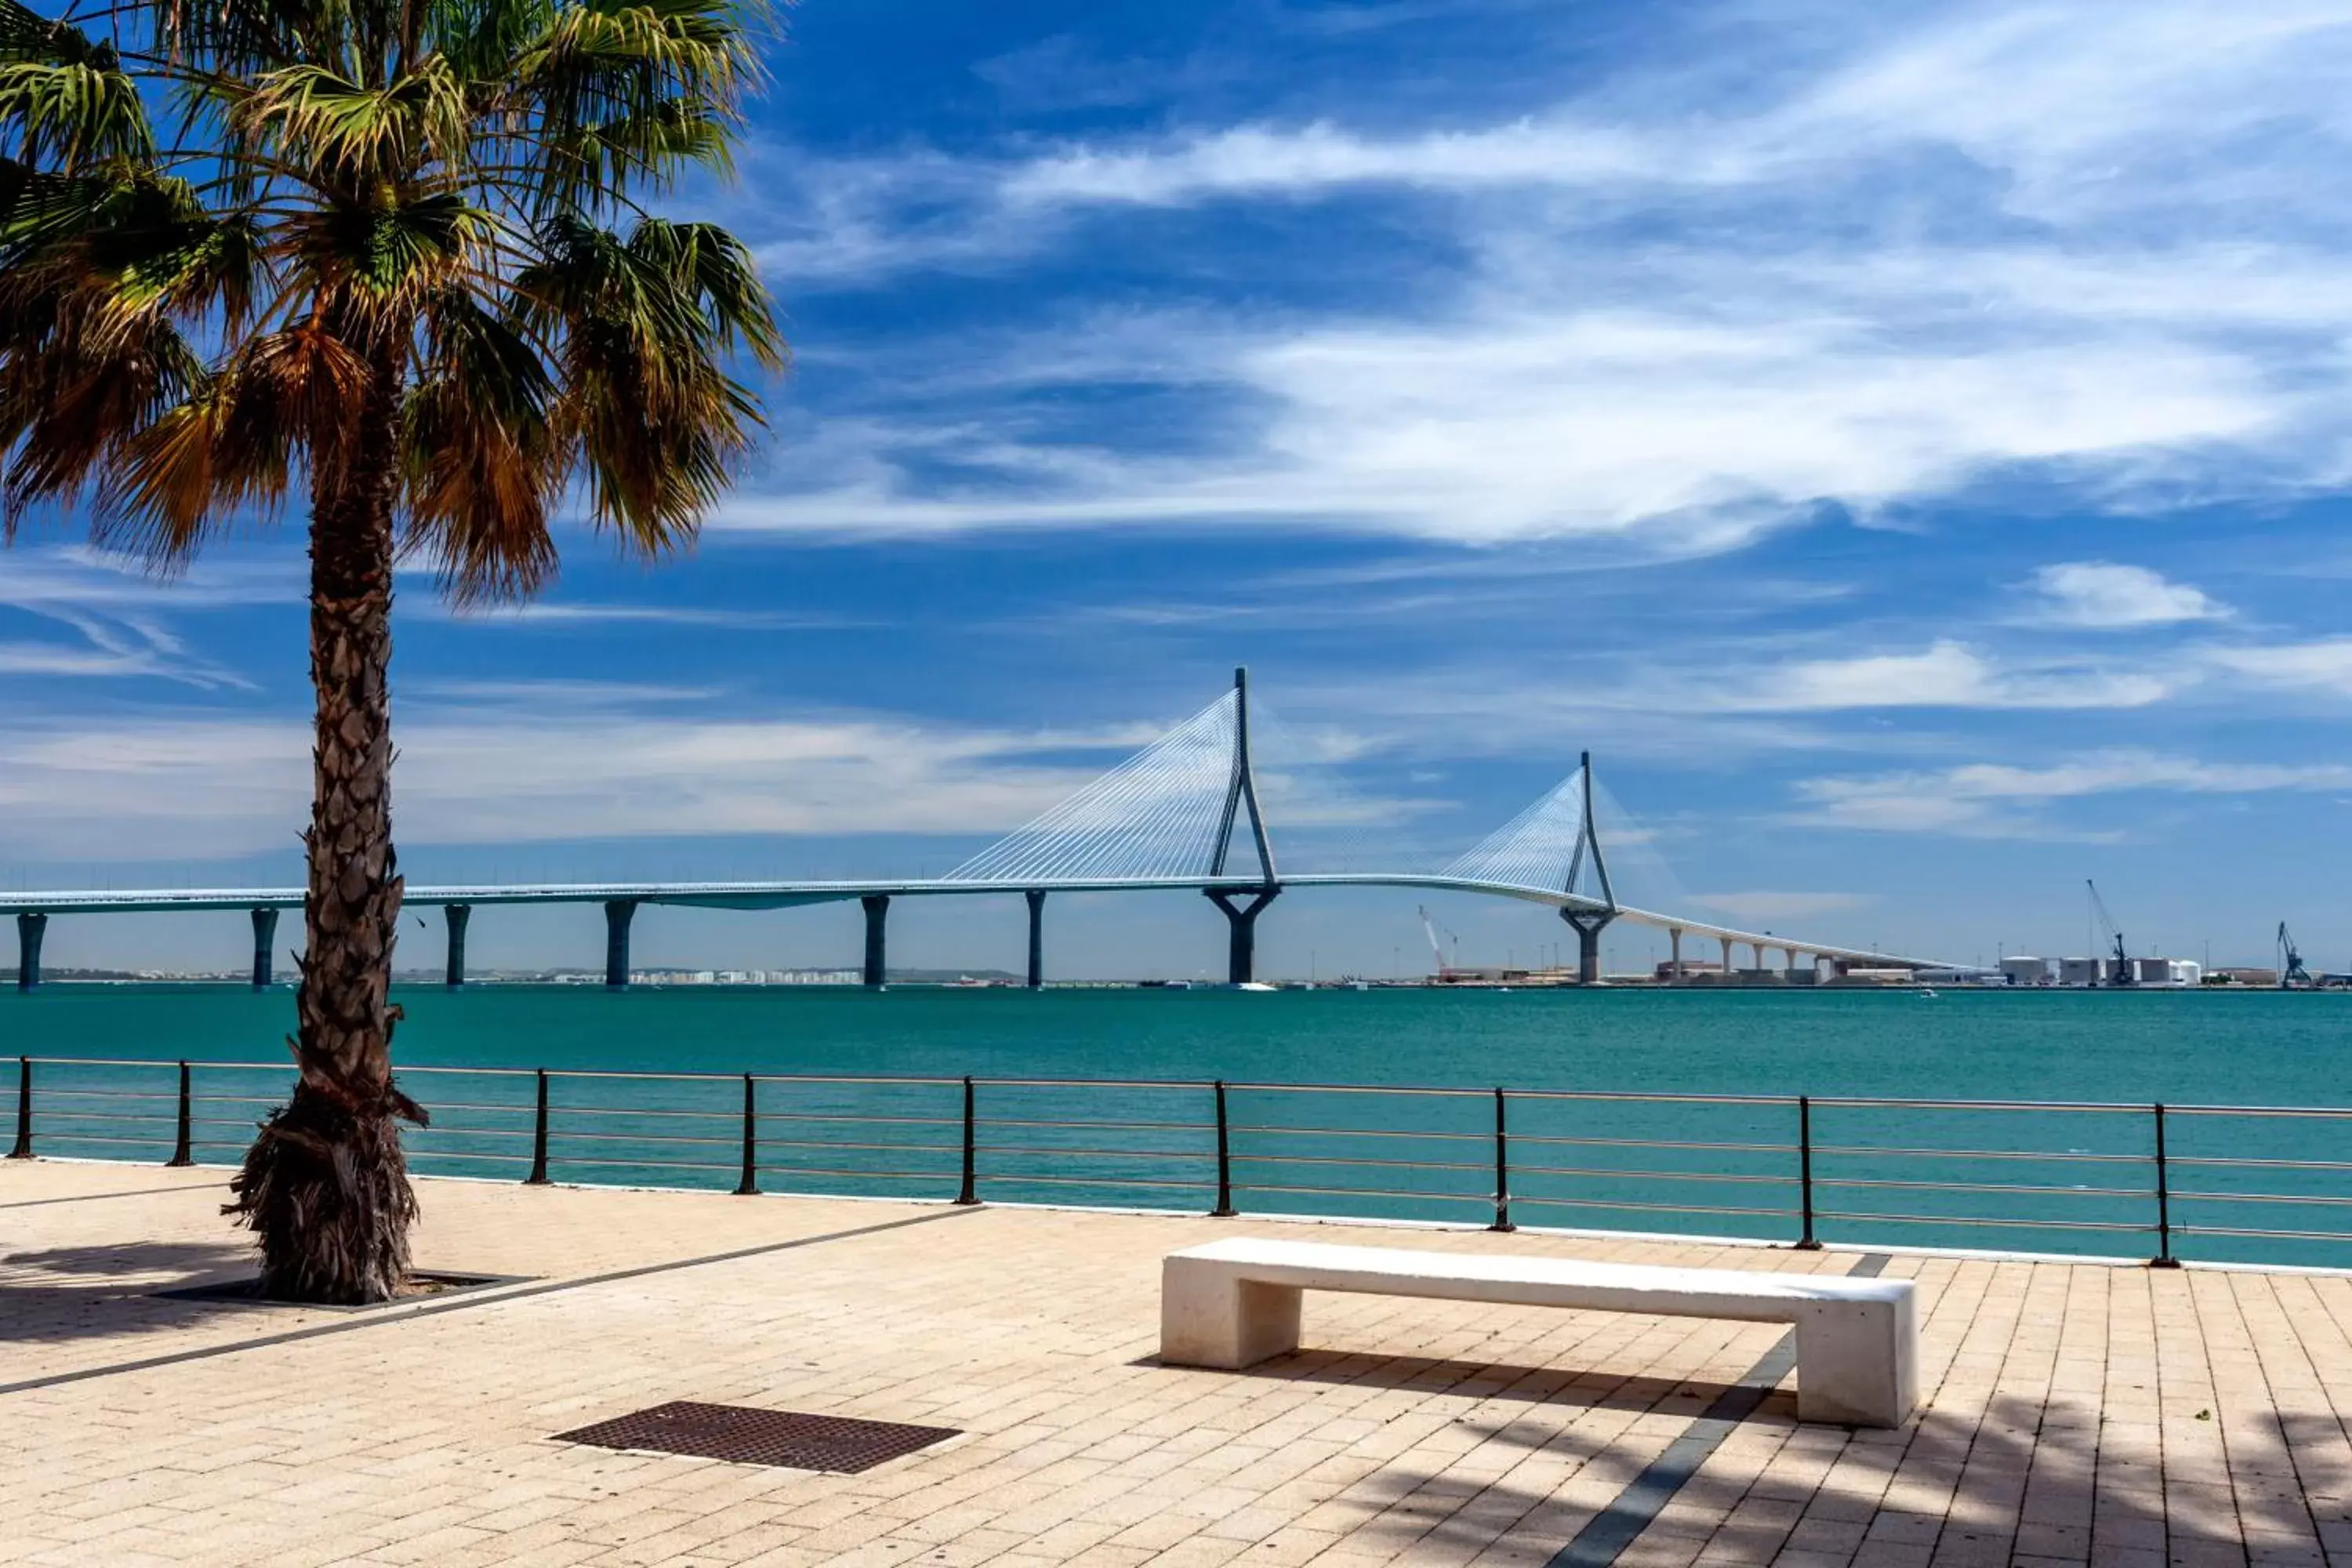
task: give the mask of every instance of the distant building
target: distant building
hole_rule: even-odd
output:
[[[2143,988],[2182,988],[2198,986],[2202,982],[2202,964],[2197,961],[2156,957],[2132,959],[2133,984]]]
[[[1917,978],[1914,971],[1907,968],[1882,967],[1867,967],[1855,964],[1841,966],[1824,984],[1851,987],[1874,986],[1907,986],[1916,984]]]
[[[2081,987],[2107,985],[2112,983],[2114,976],[2113,961],[2104,957],[2069,957],[2060,960],[2060,983],[2064,985]]]
[[[2279,984],[2280,975],[2276,968],[2250,966],[2234,966],[2216,969],[2209,973],[2206,983],[2231,984],[2254,987],[2274,988]]]
[[[2006,984],[2014,986],[2047,986],[2057,981],[2057,965],[2053,960],[2027,955],[2012,955],[2002,958],[2000,963],[2000,972]]]

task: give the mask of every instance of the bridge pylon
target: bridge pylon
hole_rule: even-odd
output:
[[[1255,927],[1257,917],[1281,891],[1266,824],[1255,784],[1249,742],[1247,668],[1239,666],[1234,672],[1233,739],[1231,769],[1209,873],[1213,879],[1226,876],[1241,814],[1245,810],[1260,877],[1255,881],[1207,888],[1203,892],[1223,913],[1229,923],[1228,983],[1238,986],[1255,980]],[[1248,897],[1248,904],[1236,904],[1237,897]]]
[[[1618,907],[1597,834],[1593,806],[1593,783],[1590,751],[1580,753],[1580,773],[1581,793],[1580,826],[1562,890],[1575,894],[1588,858],[1599,887],[1601,909],[1562,907],[1559,917],[1577,932],[1579,940],[1579,984],[1592,986],[1602,983],[1600,941],[1602,931],[1617,918]]]

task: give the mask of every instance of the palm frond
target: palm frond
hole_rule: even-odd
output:
[[[469,293],[457,289],[435,302],[429,320],[427,347],[403,415],[402,447],[410,503],[404,547],[435,561],[446,593],[462,603],[526,597],[553,577],[557,560],[546,510],[563,488],[566,455],[550,416],[557,389],[520,321],[491,314]]]
[[[152,133],[136,81],[118,66],[111,50],[101,45],[91,47],[87,58],[58,61],[22,59],[0,61],[0,132],[26,160],[50,162],[68,172],[108,157],[145,158],[152,149]]]
[[[9,453],[5,477],[0,479],[0,516],[12,534],[27,507],[45,500],[72,504],[133,437],[165,409],[183,400],[205,375],[200,359],[176,327],[157,316],[109,321],[86,301],[60,302],[43,329],[33,310],[17,314],[15,339],[0,353],[0,448]]]
[[[397,408],[393,500],[404,548],[433,560],[454,597],[516,597],[542,586],[557,566],[551,519],[572,499],[631,548],[658,554],[688,542],[752,444],[758,399],[733,367],[782,368],[787,351],[753,256],[721,227],[648,216],[642,203],[693,168],[727,172],[745,97],[760,85],[758,0],[106,0],[89,25],[128,39],[123,46],[0,0],[0,521],[95,491],[93,526],[104,539],[165,563],[184,559],[235,517],[275,510],[299,480],[320,504],[347,480],[365,421]],[[174,119],[160,146],[150,113]]]
[[[421,162],[461,160],[470,141],[471,124],[464,87],[444,60],[436,56],[386,87],[373,87],[350,79],[335,69],[305,63],[262,74],[247,88],[226,90],[228,129],[254,147],[276,153],[289,163],[346,180],[409,171]]]
[[[564,208],[598,211],[603,195],[622,195],[640,175],[660,184],[689,163],[723,168],[726,140],[712,131],[732,132],[743,97],[759,84],[760,69],[745,8],[724,0],[583,0],[554,8],[538,34],[519,48],[508,68],[508,97],[537,124],[536,138],[556,155],[546,163],[538,203],[542,216]],[[604,161],[602,184],[583,179],[582,163],[610,148],[624,156]]]

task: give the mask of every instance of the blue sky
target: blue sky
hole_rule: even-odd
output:
[[[1203,703],[1245,662],[1323,804],[1416,864],[1467,845],[1565,773],[1586,747],[1698,915],[1955,956],[2084,948],[2082,878],[2097,876],[2137,946],[2260,962],[2282,917],[2326,967],[2352,967],[2341,824],[2352,790],[2347,435],[2352,2],[1908,5],[1472,0],[1154,5],[805,0],[779,44],[738,184],[681,196],[752,242],[787,312],[798,363],[772,391],[774,435],[691,558],[649,570],[574,533],[561,586],[531,609],[458,618],[408,579],[398,615],[399,831],[412,879],[892,874],[944,868]],[[87,553],[67,523],[35,521],[0,567],[0,880],[17,886],[292,880],[307,780],[299,540],[235,541],[169,585]],[[1196,899],[1103,900],[1055,926],[1061,973],[1185,973],[1218,963],[1222,923]],[[1414,966],[1414,898],[1297,895],[1266,918],[1270,968]],[[638,942],[649,961],[846,962],[854,910],[751,917],[647,915]],[[242,921],[60,921],[52,962],[236,962]],[[1018,906],[908,910],[897,955],[950,966],[1018,961]],[[593,962],[595,916],[579,911],[478,919],[481,963]],[[1441,911],[1471,956],[1526,955],[1563,934],[1537,910],[1460,904]]]

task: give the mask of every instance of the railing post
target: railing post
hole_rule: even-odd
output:
[[[747,1072],[743,1077],[743,1090],[740,1179],[735,1195],[754,1195],[758,1193],[757,1177],[757,1118],[755,1078]]]
[[[16,1140],[8,1159],[30,1159],[34,1157],[33,1138],[33,1070],[30,1056],[21,1056],[20,1063]]]
[[[1489,1230],[1496,1232],[1509,1232],[1517,1229],[1510,1217],[1507,1146],[1507,1101],[1505,1090],[1498,1086],[1494,1092],[1495,1217]]]
[[[192,1079],[190,1065],[183,1059],[178,1065],[178,1084],[175,1145],[173,1155],[167,1162],[167,1168],[189,1167],[194,1164],[192,1154]]]
[[[547,1070],[537,1069],[532,1165],[525,1184],[549,1184],[548,1163],[549,1153],[549,1082]]]
[[[1225,1082],[1221,1079],[1213,1083],[1216,1142],[1216,1204],[1211,1214],[1211,1217],[1234,1217],[1238,1212],[1233,1202],[1229,1121]]]
[[[1821,1250],[1822,1245],[1816,1235],[1810,1097],[1798,1096],[1801,1235],[1794,1247],[1801,1250]]]
[[[2153,1105],[2155,1169],[2158,1247],[2157,1256],[2150,1260],[2149,1267],[2159,1268],[2177,1268],[2181,1266],[2172,1253],[2168,1165],[2166,1143],[2166,1110],[2161,1102]]]
[[[972,1206],[979,1203],[976,1191],[976,1100],[973,1078],[967,1074],[963,1079],[962,1138],[961,1182],[959,1193],[953,1203],[960,1206]]]

